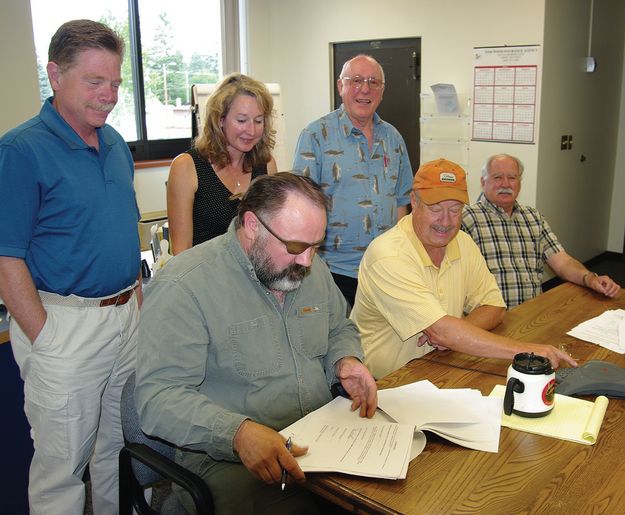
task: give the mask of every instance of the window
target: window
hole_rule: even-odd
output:
[[[126,42],[126,51],[122,68],[123,81],[117,105],[107,121],[120,132],[129,144],[135,160],[170,158],[187,149],[191,139],[191,85],[195,83],[216,83],[222,75],[222,64],[225,51],[222,47],[221,5],[231,5],[223,0],[109,0],[105,3],[87,2],[83,0],[31,0],[31,7],[41,95],[42,101],[52,94],[46,72],[48,45],[53,34],[62,23],[71,19],[86,18],[103,22],[118,32]],[[227,11],[227,16],[237,16],[237,8]]]

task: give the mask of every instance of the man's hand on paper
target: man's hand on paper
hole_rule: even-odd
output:
[[[290,478],[299,482],[305,481],[305,476],[294,457],[306,454],[308,448],[299,446],[293,442],[290,453],[286,447],[286,439],[270,428],[247,419],[243,422],[234,436],[233,447],[239,456],[244,466],[255,476],[266,483],[271,484],[281,482],[282,468],[287,471]]]
[[[587,281],[587,286],[591,289],[611,298],[615,297],[618,293],[620,289],[620,286],[612,280],[609,276],[605,275],[599,276],[592,274]]]
[[[374,378],[364,364],[354,357],[344,357],[337,362],[335,366],[336,375],[344,389],[349,395],[352,402],[351,409],[353,411],[360,408],[360,416],[369,418],[373,417],[377,408],[377,388]]]

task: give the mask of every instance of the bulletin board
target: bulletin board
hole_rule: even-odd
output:
[[[520,46],[474,47],[473,111],[472,116],[472,140],[479,141],[508,142],[530,144],[535,144],[535,129],[537,118],[537,99],[539,91],[540,66],[542,58],[540,45]]]

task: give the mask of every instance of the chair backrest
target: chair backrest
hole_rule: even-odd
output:
[[[133,372],[127,380],[123,388],[120,405],[121,411],[121,418],[123,434],[126,444],[133,443],[139,443],[147,445],[162,455],[174,461],[175,448],[170,444],[155,437],[148,436],[141,430],[140,423],[134,400],[135,378],[135,372]],[[134,473],[141,486],[145,487],[163,479],[163,476],[137,461],[133,460],[132,464]]]

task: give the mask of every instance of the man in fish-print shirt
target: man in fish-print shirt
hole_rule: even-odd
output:
[[[338,109],[311,123],[300,134],[296,150],[293,168],[296,173],[308,176],[320,184],[331,201],[325,244],[318,250],[329,266],[335,281],[350,304],[353,305],[357,284],[358,268],[364,251],[373,239],[391,227],[408,212],[412,179],[412,171],[404,139],[393,126],[382,120],[375,112],[382,99],[384,90],[384,73],[382,67],[370,56],[358,55],[345,63],[336,84],[343,103]]]

